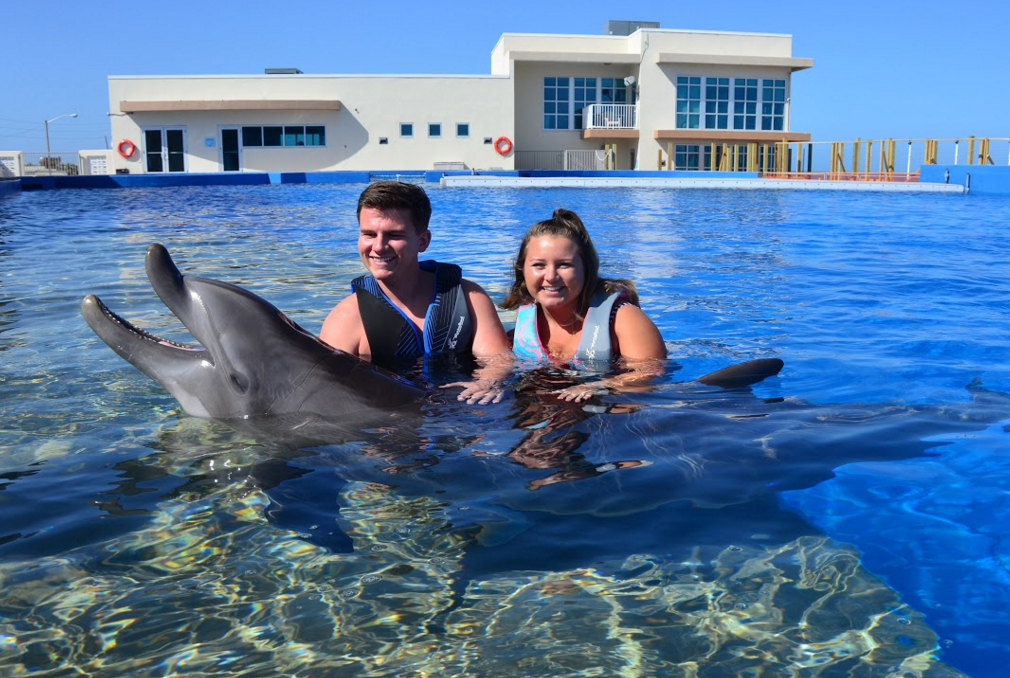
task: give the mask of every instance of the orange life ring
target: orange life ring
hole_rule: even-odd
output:
[[[136,147],[134,143],[127,139],[123,139],[117,146],[118,153],[125,158],[130,158],[136,153]]]
[[[494,148],[499,155],[504,156],[508,154],[512,149],[513,145],[510,139],[505,136],[500,136],[494,143]]]

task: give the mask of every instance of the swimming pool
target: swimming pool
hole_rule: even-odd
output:
[[[246,285],[313,331],[360,270],[354,245],[357,185],[278,186],[56,191],[18,194],[0,199],[0,447],[0,667],[5,675],[531,675],[786,675],[799,666],[816,675],[999,675],[1010,658],[1008,501],[1010,352],[1005,303],[1010,293],[999,245],[1010,204],[999,197],[641,189],[445,189],[427,185],[434,205],[432,257],[461,262],[466,274],[501,299],[510,258],[525,227],[562,205],[577,210],[595,237],[605,273],[634,278],[671,351],[668,373],[652,392],[608,395],[588,408],[557,405],[524,388],[498,406],[431,405],[409,430],[370,430],[358,438],[298,451],[181,414],[174,400],[99,342],[80,318],[80,298],[93,291],[129,320],[164,337],[188,339],[148,286],[142,260],[149,243],[164,242],[184,271]],[[786,360],[783,374],[746,392],[720,392],[684,383],[729,363],[772,355]],[[417,374],[432,384],[458,377],[450,367]]]

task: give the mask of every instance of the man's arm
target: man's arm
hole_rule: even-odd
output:
[[[509,376],[515,366],[510,343],[494,306],[486,292],[477,284],[464,279],[462,284],[474,330],[472,353],[478,360],[479,366],[474,372],[472,381],[446,384],[441,388],[463,387],[456,399],[473,404],[499,403],[504,394],[500,382]]]
[[[356,294],[351,294],[335,306],[324,321],[320,334],[320,339],[332,347],[339,349],[356,356],[368,355],[370,353],[363,327],[358,307]]]
[[[508,352],[511,359],[511,346],[495,307],[485,290],[471,281],[464,279],[462,283],[463,289],[466,294],[467,303],[474,329],[472,351],[475,357],[482,358],[487,358]]]

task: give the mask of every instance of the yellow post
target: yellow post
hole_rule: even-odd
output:
[[[796,173],[799,174],[802,168],[802,150],[803,144],[799,142],[796,145]]]
[[[662,150],[660,147],[657,151],[657,170],[663,170],[663,155]]]
[[[868,180],[871,171],[872,155],[872,148],[873,144],[872,140],[868,140],[867,143],[865,153],[865,169],[866,177]]]
[[[852,160],[852,171],[858,174],[860,170],[859,166],[860,154],[861,138],[857,138],[854,143],[853,149]]]
[[[712,171],[716,171],[718,167],[717,160],[717,146],[715,142],[710,142],[710,158],[709,169]]]
[[[758,145],[755,141],[748,144],[747,161],[747,171],[752,172],[758,172]]]
[[[969,145],[967,154],[968,158],[968,163],[969,165],[973,164],[973,160],[975,141],[975,136],[969,136]]]
[[[892,139],[888,138],[888,150],[887,154],[888,158],[887,167],[887,173],[892,175],[894,171],[894,167],[896,148],[896,142]]]
[[[667,150],[667,157],[668,155],[667,168],[669,170],[673,170],[674,166],[673,143],[668,141]]]

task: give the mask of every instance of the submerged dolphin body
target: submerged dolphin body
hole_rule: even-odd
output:
[[[420,401],[425,393],[411,384],[356,357],[326,345],[259,296],[233,284],[181,274],[166,248],[156,243],[147,250],[146,271],[154,291],[202,346],[187,346],[144,332],[108,309],[97,296],[90,294],[81,302],[84,318],[95,333],[123,358],[168,390],[188,414],[204,418],[238,420],[260,417],[284,420],[297,427],[298,422],[320,418],[347,426],[366,426]]]

